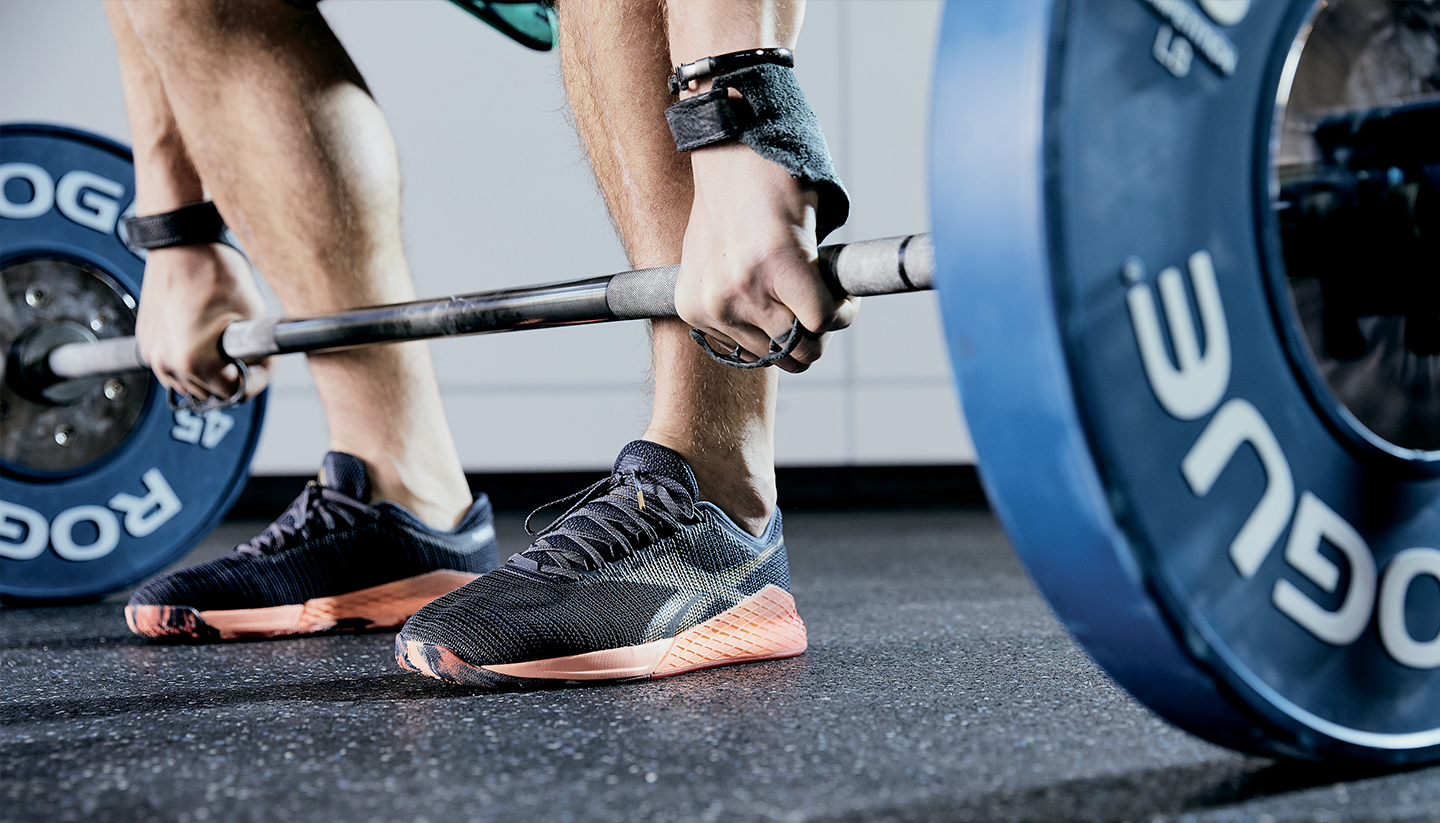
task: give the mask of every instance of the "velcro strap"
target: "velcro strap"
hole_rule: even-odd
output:
[[[753,117],[753,111],[746,100],[729,97],[727,89],[718,89],[677,102],[666,109],[665,115],[678,150],[684,152],[737,139]]]
[[[679,151],[687,151],[736,139],[817,191],[817,240],[822,240],[848,219],[849,197],[836,172],[820,124],[790,68],[767,63],[744,68],[713,78],[711,91],[673,104],[665,112]],[[728,97],[730,87],[740,92],[744,100]]]
[[[131,248],[148,250],[176,246],[223,242],[226,225],[212,201],[206,201],[185,206],[170,212],[139,217],[129,217],[124,220],[127,243]]]

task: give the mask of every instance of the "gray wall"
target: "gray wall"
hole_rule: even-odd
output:
[[[385,109],[398,143],[405,176],[405,237],[418,292],[425,297],[621,271],[626,265],[567,114],[555,56],[523,50],[443,0],[380,0],[321,5]],[[621,444],[642,432],[648,416],[648,351],[644,326],[635,323],[438,341],[433,346],[451,424],[466,468],[476,471],[606,468]],[[928,230],[925,142],[931,67],[940,11],[935,0],[816,0],[810,4],[797,54],[799,75],[823,123],[854,204],[851,221],[835,241]],[[822,362],[805,375],[783,376],[777,442],[781,465],[818,465],[970,462],[974,456],[952,391],[933,294],[868,299],[856,327],[836,336]],[[5,0],[0,5],[0,122],[39,121],[76,126],[129,142],[112,41],[99,3]],[[272,390],[271,411],[254,469],[258,473],[310,473],[326,445],[324,417],[302,358],[286,358]]]

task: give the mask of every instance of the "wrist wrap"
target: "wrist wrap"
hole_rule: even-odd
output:
[[[170,212],[140,217],[129,217],[124,220],[127,241],[130,248],[147,250],[175,246],[223,242],[226,225],[212,202],[205,201],[185,206]]]
[[[762,63],[713,78],[712,91],[674,103],[665,111],[678,151],[688,151],[736,139],[817,191],[817,241],[824,238],[848,219],[849,199],[842,182],[838,179],[821,127],[790,68]],[[730,98],[726,91],[732,88],[743,94],[743,99]]]

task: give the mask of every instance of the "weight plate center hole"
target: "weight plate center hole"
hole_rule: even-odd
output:
[[[1429,4],[1375,0],[1340,0],[1322,4],[1292,46],[1279,87],[1270,158],[1270,206],[1282,251],[1289,318],[1298,328],[1302,350],[1291,355],[1310,359],[1321,382],[1311,394],[1334,401],[1352,417],[1337,416],[1366,440],[1398,453],[1440,451],[1440,203],[1440,11]]]
[[[6,265],[0,272],[4,303],[0,308],[0,351],[6,352],[5,379],[0,384],[0,461],[8,468],[23,472],[50,474],[72,471],[97,461],[119,445],[140,420],[148,397],[149,375],[142,373],[56,383],[33,391],[16,386],[17,374],[37,367],[50,350],[65,343],[88,342],[135,333],[136,301],[112,278],[94,267],[69,259],[37,257]]]

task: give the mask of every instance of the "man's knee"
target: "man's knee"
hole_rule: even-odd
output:
[[[125,0],[124,5],[137,34],[149,48],[171,41],[183,40],[188,41],[203,37],[217,37],[222,30],[225,1],[218,0]]]
[[[277,38],[264,36],[267,31],[279,34],[293,30],[311,18],[319,19],[318,0],[123,0],[137,35],[152,54],[172,50],[199,51],[214,57],[235,48],[262,48],[266,42]]]

